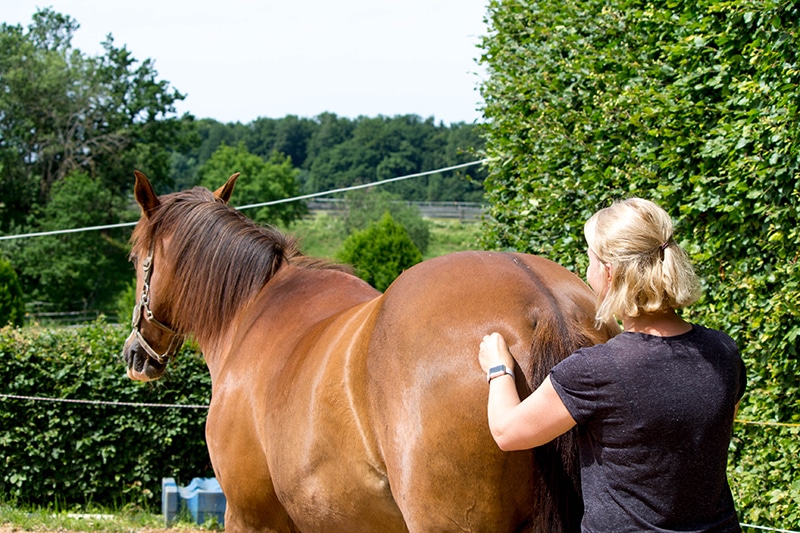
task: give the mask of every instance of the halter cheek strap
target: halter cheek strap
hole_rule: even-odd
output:
[[[155,318],[150,307],[150,279],[152,275],[152,249],[150,255],[146,257],[142,265],[144,274],[142,294],[134,308],[132,318],[132,331],[130,336],[136,339],[139,344],[151,358],[162,364],[166,364],[171,357],[173,357],[183,343],[183,337],[175,331]],[[170,342],[165,352],[162,355],[155,351],[146,339],[142,335],[140,329],[141,322],[143,315],[152,324],[170,335]]]

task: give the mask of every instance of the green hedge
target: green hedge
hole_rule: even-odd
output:
[[[171,476],[186,484],[192,477],[213,477],[204,439],[206,409],[195,409],[36,401],[1,397],[0,407],[0,498],[41,505],[56,502],[116,505],[131,503],[160,505],[161,478]],[[46,329],[35,327],[16,329],[8,327],[0,330],[0,394],[104,402],[207,405],[210,397],[210,380],[204,361],[196,352],[184,347],[163,380],[146,384],[128,380],[121,356],[121,350],[128,331],[99,321],[85,327]]]
[[[530,0],[491,0],[488,13],[489,30],[480,47],[488,75],[482,87],[489,175],[486,184],[491,210],[484,227],[484,247],[540,253],[582,274],[586,265],[582,224],[593,212],[615,199],[636,195],[657,201],[678,221],[676,238],[688,249],[705,283],[705,298],[690,310],[688,318],[729,332],[738,342],[748,368],[749,385],[739,415],[742,420],[783,425],[737,424],[730,457],[730,480],[744,522],[800,530],[800,473],[798,427],[800,420],[800,268],[800,179],[800,4],[770,0],[678,0],[656,1],[616,0],[570,0],[540,3]]]

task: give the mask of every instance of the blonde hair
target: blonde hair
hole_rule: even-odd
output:
[[[603,297],[598,296],[596,319],[600,322],[639,316],[644,313],[653,313],[685,307],[695,302],[701,295],[700,284],[687,254],[673,239],[673,222],[664,210],[652,202],[639,198],[630,198],[596,212],[584,225],[584,234],[589,247],[603,264],[611,267],[610,287]]]

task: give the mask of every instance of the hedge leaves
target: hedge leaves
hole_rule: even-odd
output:
[[[690,319],[727,331],[736,339],[749,367],[749,386],[739,416],[743,421],[778,422],[777,426],[737,424],[730,461],[730,480],[744,521],[793,529],[800,528],[800,470],[797,460],[800,401],[798,351],[800,292],[798,209],[800,198],[797,175],[800,158],[800,63],[800,5],[769,0],[669,0],[665,1],[597,0],[551,2],[491,0],[487,17],[489,30],[480,47],[488,76],[482,87],[489,174],[486,182],[491,211],[485,225],[485,247],[541,253],[582,274],[586,262],[581,227],[588,216],[614,199],[637,195],[657,201],[678,221],[676,239],[689,250],[705,283],[705,298],[691,310]]]
[[[0,497],[38,504],[62,502],[115,505],[153,501],[159,506],[161,478],[174,476],[185,484],[193,477],[212,476],[204,435],[206,409],[142,407],[24,400],[0,397]],[[120,355],[127,331],[97,322],[87,327],[52,330],[33,327],[22,329],[0,329],[0,393],[7,395],[110,402],[207,405],[210,397],[210,379],[203,359],[185,347],[173,363],[165,380],[144,384],[128,380]]]

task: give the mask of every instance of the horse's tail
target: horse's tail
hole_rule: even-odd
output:
[[[573,429],[552,442],[534,449],[535,462],[539,472],[539,482],[544,485],[534,490],[537,508],[544,512],[542,526],[534,524],[533,530],[543,527],[549,532],[566,532],[579,531],[583,510],[580,480],[580,462],[576,429]],[[558,311],[539,313],[532,323],[533,333],[528,362],[529,367],[523,370],[528,379],[528,386],[533,390],[541,384],[548,375],[553,366],[580,347],[595,344],[597,332],[586,331],[587,327],[591,328],[591,317],[587,324],[576,323],[575,319],[570,320]]]

